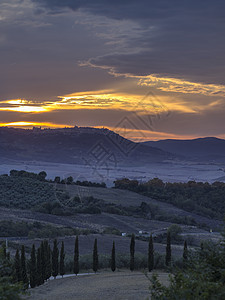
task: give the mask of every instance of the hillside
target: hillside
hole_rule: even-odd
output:
[[[160,190],[159,195],[155,194],[157,200],[126,189],[106,188],[86,186],[82,186],[74,184],[59,184],[48,181],[40,181],[40,180],[23,176],[33,175],[35,173],[19,172],[13,171],[10,176],[0,176],[0,206],[11,209],[24,209],[31,210],[32,213],[28,219],[48,221],[59,224],[63,221],[62,216],[67,216],[66,221],[70,215],[70,220],[74,220],[78,227],[84,228],[82,224],[84,213],[87,228],[102,229],[112,224],[117,225],[116,228],[121,231],[137,232],[142,229],[148,230],[148,220],[160,221],[184,224],[189,225],[199,225],[206,224],[212,228],[217,228],[221,222],[208,216],[208,211],[205,206],[210,207],[210,198],[207,203],[202,203],[202,213],[194,213],[189,209],[186,210],[180,207],[181,202],[176,204],[166,203],[164,192]],[[224,191],[223,186],[212,186],[218,199],[223,199]],[[135,226],[132,220],[138,217],[140,226]],[[67,226],[74,225],[73,223],[63,222],[61,225]],[[189,192],[193,191],[191,186],[186,188]],[[225,209],[220,204],[221,212]],[[220,200],[217,204],[219,208]],[[57,218],[62,221],[57,222]],[[93,228],[91,224],[95,224]],[[27,215],[28,212],[23,214]]]
[[[147,145],[151,147],[156,147],[164,151],[167,151],[179,155],[181,155],[189,159],[193,159],[201,161],[214,162],[212,161],[219,162],[225,162],[225,139],[220,139],[213,137],[208,137],[206,138],[201,138],[190,140],[179,140],[171,139],[155,141],[148,141],[141,144]]]
[[[24,161],[33,161],[52,162],[74,164],[82,164],[89,165],[98,164],[102,165],[106,164],[114,166],[118,164],[130,164],[135,165],[162,161],[174,156],[166,152],[156,148],[147,146],[133,142],[107,129],[100,129],[85,127],[79,127],[59,129],[46,129],[42,130],[36,127],[32,130],[28,130],[11,128],[6,128],[0,127],[0,153],[1,161],[9,160]]]

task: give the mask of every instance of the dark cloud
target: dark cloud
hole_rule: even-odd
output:
[[[130,35],[127,39],[127,46],[125,51],[113,51],[101,57],[93,57],[90,61],[94,66],[103,67],[105,66],[113,68],[119,73],[129,73],[137,75],[145,75],[154,73],[167,74],[170,76],[183,77],[190,80],[224,84],[225,82],[223,74],[225,67],[225,60],[224,56],[225,50],[224,30],[225,26],[225,5],[224,1],[215,1],[205,0],[195,1],[191,0],[187,1],[151,1],[147,0],[139,1],[134,0],[128,1],[110,1],[105,0],[89,1],[79,1],[69,0],[65,1],[55,0],[32,0],[40,5],[45,7],[50,10],[68,8],[75,11],[80,9],[96,15],[105,16],[112,19],[133,21],[141,25],[139,37]],[[119,39],[116,35],[113,39]]]

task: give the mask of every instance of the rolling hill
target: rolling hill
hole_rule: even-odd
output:
[[[7,160],[22,161],[37,161],[76,164],[84,164],[89,165],[93,163],[98,163],[104,165],[105,161],[109,164],[130,164],[135,165],[155,162],[159,162],[174,156],[164,151],[156,148],[141,144],[135,143],[107,129],[99,129],[87,127],[79,127],[59,129],[44,129],[36,128],[30,130],[0,127],[0,156],[1,161]]]
[[[155,141],[150,141],[142,143],[143,145],[147,145],[151,147],[156,147],[164,151],[167,151],[179,155],[181,155],[189,159],[193,159],[202,161],[213,162],[213,161],[218,162],[225,162],[225,140],[213,137],[208,137],[206,138],[201,138],[190,140],[180,140],[170,139]]]

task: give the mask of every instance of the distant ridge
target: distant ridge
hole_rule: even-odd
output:
[[[38,127],[31,129],[23,129],[0,127],[0,160],[10,159],[22,161],[35,161],[80,164],[106,164],[106,159],[108,164],[114,165],[118,163],[133,165],[145,164],[155,162],[160,162],[173,157],[173,155],[159,149],[145,145],[133,142],[106,128],[79,127],[50,129],[42,129]]]
[[[142,144],[154,147],[156,147],[164,151],[167,151],[175,154],[184,156],[189,159],[193,159],[202,161],[221,162],[225,162],[225,140],[214,137],[207,137],[203,138],[199,138],[190,140],[183,140],[169,139],[157,141],[151,141],[145,142]]]

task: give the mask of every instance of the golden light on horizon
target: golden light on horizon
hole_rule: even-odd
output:
[[[68,125],[64,124],[56,124],[48,122],[43,123],[39,122],[33,122],[19,121],[19,122],[1,123],[0,124],[1,127],[22,127],[31,128],[36,126],[50,128],[63,128],[67,126],[69,127]]]

